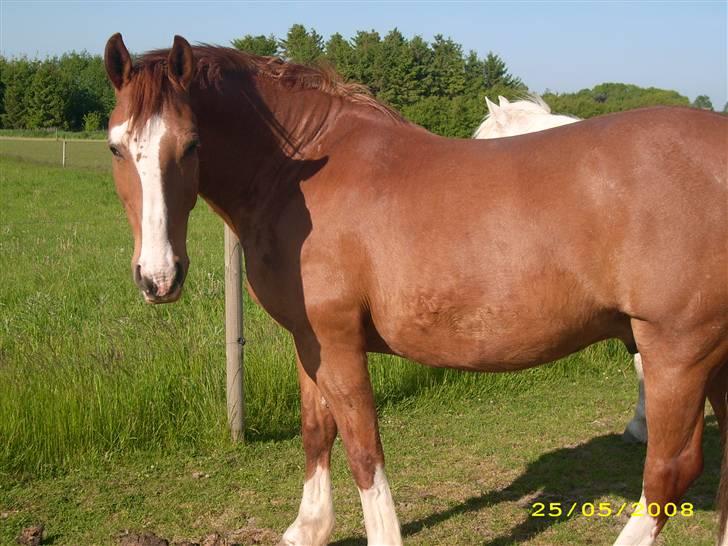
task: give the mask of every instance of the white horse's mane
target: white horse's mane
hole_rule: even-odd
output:
[[[498,97],[498,104],[493,103],[486,97],[488,112],[479,126],[473,134],[473,138],[494,138],[506,136],[512,136],[559,126],[579,121],[578,117],[567,115],[558,115],[552,114],[551,109],[547,103],[537,94],[528,94],[513,102],[501,96]]]
[[[513,112],[517,111],[530,113],[547,114],[551,114],[551,108],[543,99],[539,94],[526,94],[522,99],[512,102],[505,103],[501,100],[500,108]],[[488,118],[493,114],[489,111],[485,116],[484,120]]]

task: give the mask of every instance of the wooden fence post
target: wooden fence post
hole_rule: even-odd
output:
[[[242,252],[240,242],[235,234],[225,223],[224,232],[225,289],[226,347],[226,372],[227,416],[232,439],[238,441],[244,441],[244,424],[245,408],[243,386],[243,311],[242,288]]]
[[[64,138],[62,142],[62,167],[65,167],[66,165],[66,139]]]

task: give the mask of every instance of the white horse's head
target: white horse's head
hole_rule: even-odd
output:
[[[580,121],[581,119],[564,115],[558,115],[552,114],[550,108],[539,96],[533,95],[527,100],[516,101],[512,103],[504,97],[499,96],[499,105],[495,104],[486,97],[486,102],[489,112],[472,137],[479,139],[488,139],[520,135],[552,128]]]

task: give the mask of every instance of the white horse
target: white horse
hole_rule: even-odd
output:
[[[534,95],[527,100],[511,101],[499,95],[499,105],[495,104],[486,97],[486,102],[489,112],[474,134],[472,138],[481,139],[487,139],[514,136],[548,129],[580,121],[580,118],[564,115],[552,114],[550,108],[541,97]],[[647,443],[647,428],[645,410],[644,381],[641,356],[638,352],[634,357],[634,365],[639,381],[639,396],[634,416],[625,429],[623,437],[626,441]]]

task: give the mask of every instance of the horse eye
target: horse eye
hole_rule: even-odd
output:
[[[122,157],[122,153],[121,152],[116,146],[112,145],[110,145],[109,148],[112,154],[116,157]]]
[[[194,139],[187,143],[187,144],[184,149],[183,156],[184,157],[188,156],[189,155],[199,147],[199,141],[198,139]]]

